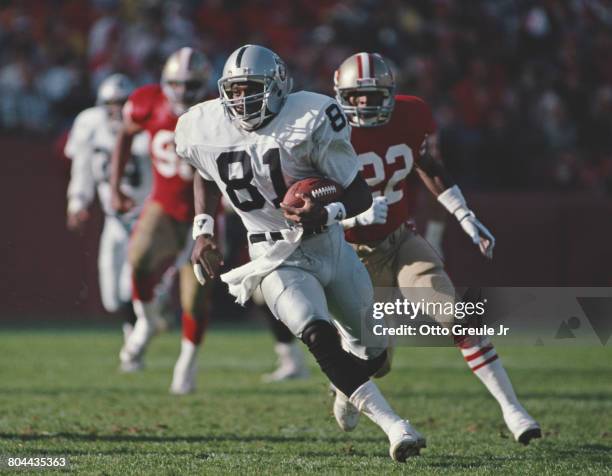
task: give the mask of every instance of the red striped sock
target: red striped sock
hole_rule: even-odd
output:
[[[509,408],[519,406],[519,403],[510,380],[494,347],[487,338],[473,337],[468,337],[457,341],[456,344],[459,348],[466,362],[476,377],[480,379],[492,396],[497,400],[503,411]]]
[[[465,338],[456,342],[466,362],[471,370],[475,372],[498,359],[498,356],[494,347],[488,339],[476,340]]]

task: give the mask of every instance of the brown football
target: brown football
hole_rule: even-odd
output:
[[[339,200],[344,192],[343,187],[337,183],[329,179],[318,177],[311,177],[295,182],[287,191],[282,202],[286,205],[298,208],[304,206],[304,201],[295,195],[302,194],[309,197],[318,202],[324,204],[328,204]]]

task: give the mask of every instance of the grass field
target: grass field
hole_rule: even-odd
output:
[[[543,424],[545,437],[526,448],[513,442],[503,424],[498,407],[467,369],[455,349],[398,349],[394,371],[379,383],[393,405],[428,437],[428,449],[405,465],[396,465],[389,459],[386,437],[365,418],[353,433],[345,434],[336,427],[324,379],[312,361],[313,376],[310,380],[271,385],[260,383],[260,375],[273,367],[272,339],[265,331],[254,329],[212,329],[200,358],[199,388],[196,394],[184,397],[171,397],[167,391],[178,346],[178,334],[160,335],[151,346],[145,373],[123,376],[116,371],[120,333],[107,330],[44,331],[6,330],[0,332],[0,456],[67,455],[71,471],[89,474],[386,474],[401,473],[432,474],[612,474],[612,349],[600,347],[584,348],[523,347],[498,349],[528,410]]]

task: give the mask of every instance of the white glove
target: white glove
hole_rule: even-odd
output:
[[[470,237],[474,244],[478,245],[482,254],[487,258],[492,259],[493,251],[495,244],[495,239],[489,230],[476,218],[474,213],[467,207],[466,201],[458,186],[455,185],[441,193],[438,197],[438,201],[451,213],[456,217],[465,232]]]
[[[342,221],[342,224],[345,229],[352,228],[356,226],[366,226],[376,224],[382,224],[386,223],[389,205],[385,196],[379,196],[374,198],[371,207],[356,216]]]
[[[493,253],[493,249],[495,245],[495,239],[489,230],[479,221],[471,210],[466,210],[462,218],[456,215],[459,222],[465,232],[472,240],[474,244],[478,245],[482,254],[492,260]]]

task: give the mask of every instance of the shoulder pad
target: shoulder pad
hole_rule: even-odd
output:
[[[230,145],[229,135],[231,135],[234,129],[225,117],[221,104],[219,99],[213,99],[196,105],[190,108],[187,112],[180,116],[177,123],[175,141],[178,148],[185,147],[187,143],[191,145],[209,146],[213,148]]]
[[[333,98],[321,94],[302,91],[288,95],[286,103],[278,115],[265,130],[271,127],[279,142],[284,144],[290,148],[309,139],[325,119],[325,109],[330,105],[335,102]]]
[[[149,84],[136,89],[130,96],[124,108],[124,115],[126,115],[133,121],[139,124],[145,121],[150,115],[156,99],[163,93],[160,86],[157,84]]]

